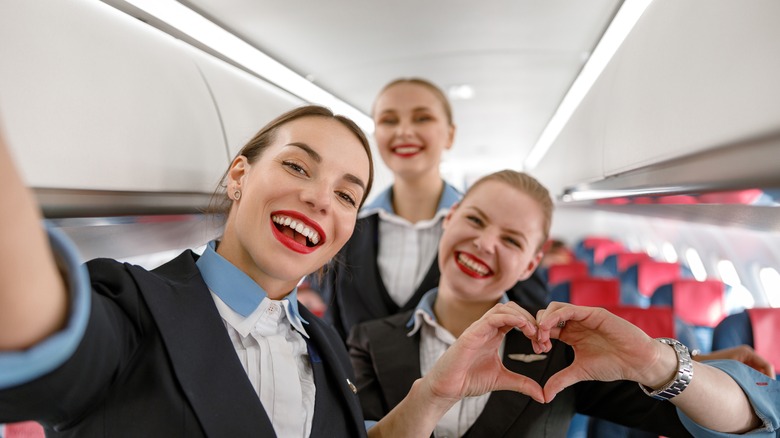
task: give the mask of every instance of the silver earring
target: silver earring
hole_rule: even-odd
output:
[[[239,190],[235,190],[233,194],[236,201],[240,199],[241,195],[241,191]]]

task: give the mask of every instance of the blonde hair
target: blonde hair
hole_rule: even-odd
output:
[[[388,89],[400,84],[410,84],[422,86],[427,89],[439,100],[443,107],[449,125],[453,125],[453,120],[451,104],[443,91],[437,86],[431,82],[425,79],[414,77],[408,78],[399,78],[390,82],[383,87],[377,95],[377,99]]]
[[[464,201],[474,189],[485,182],[492,181],[502,182],[519,191],[526,194],[538,203],[542,210],[543,220],[542,238],[536,250],[539,251],[548,239],[551,225],[553,210],[553,202],[547,189],[537,180],[531,176],[523,172],[506,169],[486,175],[477,180],[466,192],[463,197]]]

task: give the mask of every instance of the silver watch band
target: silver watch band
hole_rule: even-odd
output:
[[[687,347],[675,339],[667,338],[657,338],[657,340],[674,348],[678,361],[678,367],[675,377],[669,382],[662,387],[656,390],[650,389],[639,383],[640,388],[648,395],[660,400],[670,400],[684,391],[693,379],[693,367],[692,360]]]

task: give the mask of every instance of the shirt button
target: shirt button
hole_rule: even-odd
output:
[[[272,304],[268,307],[267,312],[270,314],[275,314],[277,311],[278,310],[276,305],[274,304]]]

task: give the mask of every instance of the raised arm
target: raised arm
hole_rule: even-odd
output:
[[[549,338],[556,338],[572,346],[575,352],[575,360],[571,365],[550,378],[543,389],[548,402],[561,390],[579,381],[590,380],[606,381],[632,380],[652,389],[661,388],[676,377],[678,366],[677,352],[670,346],[651,338],[634,325],[600,308],[583,307],[560,303],[551,303],[549,307],[538,315],[539,338],[534,348],[541,352],[550,348]],[[705,364],[693,362],[693,378],[685,390],[671,400],[678,408],[699,425],[719,432],[742,433],[758,428],[761,424],[746,395],[736,381],[723,371]],[[557,327],[560,322],[566,322],[563,328]]]
[[[498,354],[498,348],[507,332],[516,327],[530,338],[536,335],[535,320],[515,303],[499,304],[469,327],[436,363],[433,369],[422,378],[416,381],[406,398],[375,426],[369,430],[369,437],[429,437],[440,419],[457,401],[466,396],[474,396],[497,390],[511,390],[521,392],[540,402],[543,398],[542,389],[538,383],[526,377],[511,372],[504,367]]]
[[[14,165],[10,152],[4,138],[0,135],[0,226],[0,240],[2,247],[0,258],[0,350],[12,350],[25,349],[58,330],[65,322],[68,304],[63,280],[58,270],[41,223],[41,216],[32,194],[24,184]]]

